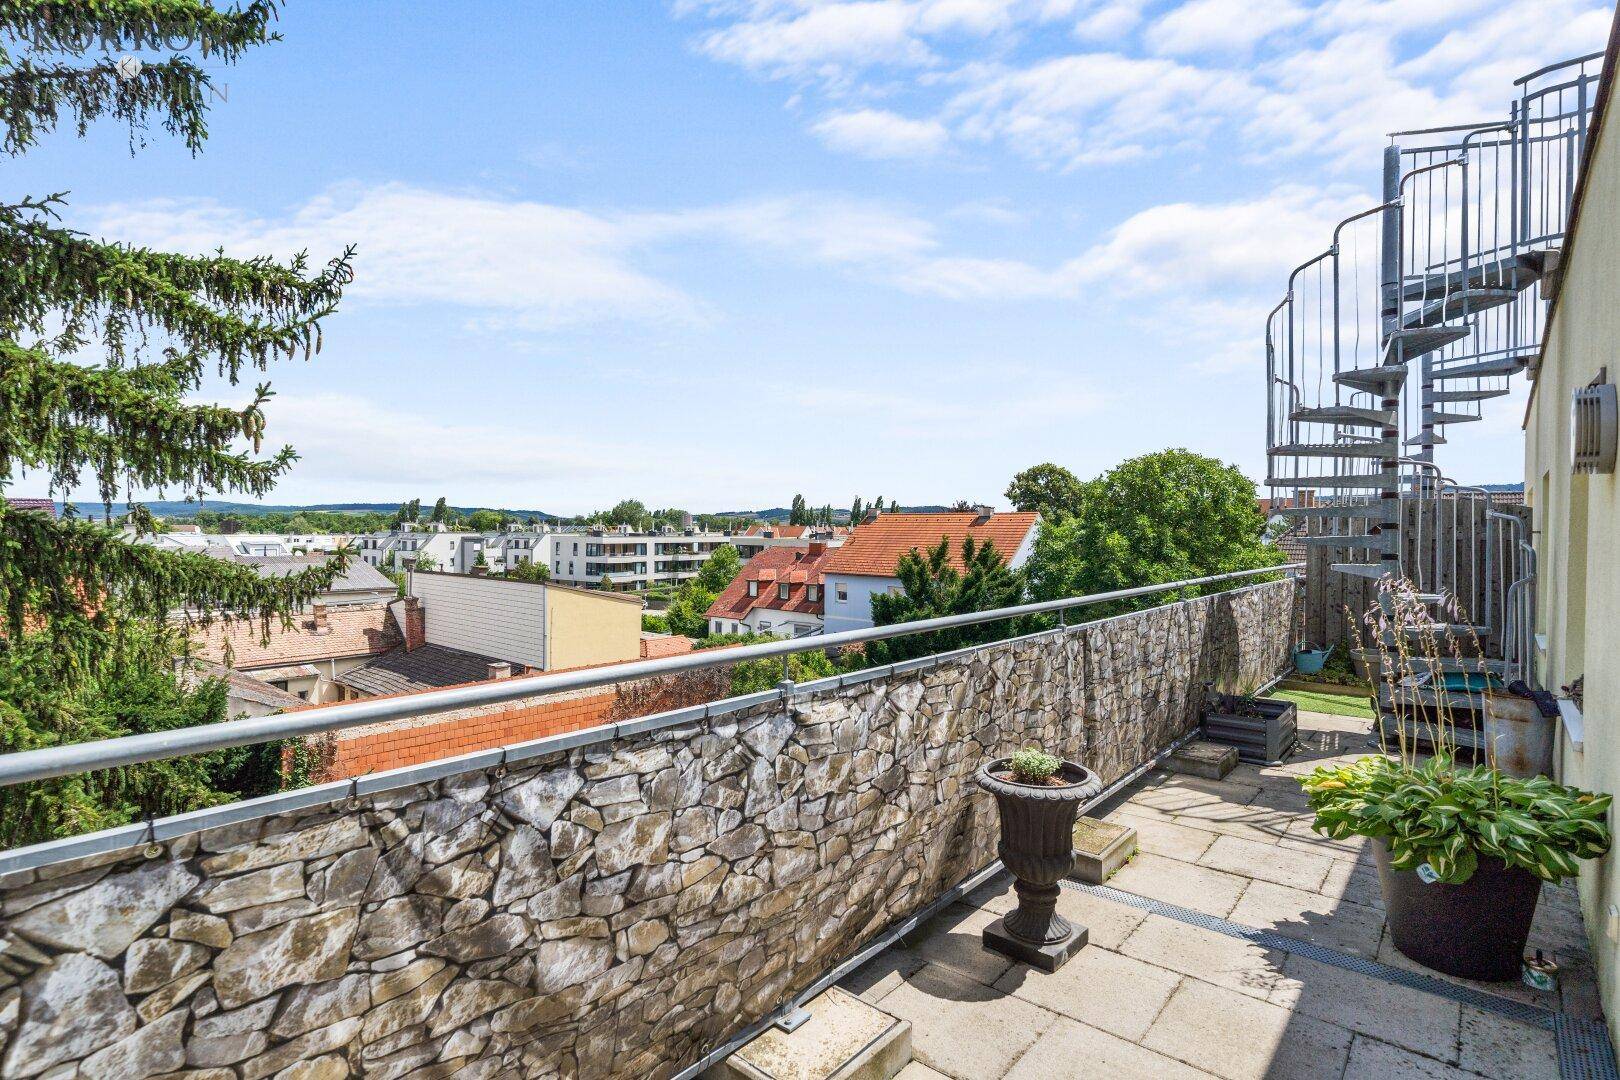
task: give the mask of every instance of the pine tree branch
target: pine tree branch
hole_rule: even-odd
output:
[[[262,462],[224,448],[240,437],[260,446],[264,428],[263,406],[273,394],[262,384],[251,403],[242,409],[184,403],[182,395],[200,385],[201,367],[195,356],[170,352],[163,363],[129,368],[94,368],[59,360],[0,339],[0,479],[10,479],[18,469],[48,471],[53,491],[71,489],[87,468],[95,472],[103,502],[110,503],[119,491],[179,486],[189,493],[225,491],[264,495],[297,458],[289,447]]]
[[[93,46],[105,44],[135,49],[157,47],[180,38],[196,43],[200,54],[232,62],[247,48],[280,38],[268,29],[280,6],[278,0],[260,0],[222,12],[202,0],[0,0],[0,26],[39,50],[81,55]]]
[[[60,320],[66,340],[81,341],[94,330],[116,364],[129,360],[154,330],[168,334],[183,351],[216,354],[221,374],[235,381],[245,364],[263,370],[272,358],[320,352],[320,321],[332,312],[352,276],[353,247],[312,275],[304,252],[282,263],[267,257],[242,260],[216,253],[198,258],[91,240],[85,234],[53,224],[62,197],[56,195],[0,208],[0,331],[43,333]]]
[[[32,147],[68,114],[81,137],[95,119],[109,115],[128,124],[133,152],[154,115],[161,115],[163,129],[182,138],[193,153],[199,152],[207,133],[205,121],[211,84],[208,75],[185,55],[145,64],[134,74],[120,72],[106,53],[120,49],[171,49],[176,43],[194,46],[200,55],[234,63],[247,48],[279,39],[267,28],[277,13],[277,0],[257,0],[246,8],[220,12],[201,0],[0,0],[0,36],[37,54],[19,57],[0,47],[0,152],[16,156]],[[82,57],[91,52],[104,54],[87,66],[64,62],[60,56]]]
[[[327,563],[281,577],[264,578],[253,567],[227,562],[201,553],[173,551],[131,542],[118,531],[86,520],[56,519],[44,513],[14,509],[0,497],[0,627],[13,642],[27,635],[49,642],[58,662],[75,672],[92,669],[100,658],[86,656],[82,647],[110,624],[109,607],[135,612],[192,613],[191,617],[206,622],[223,613],[258,620],[267,635],[272,619],[284,619],[326,590],[348,565],[348,553],[340,553]]]

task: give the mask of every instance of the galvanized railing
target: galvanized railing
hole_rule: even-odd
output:
[[[357,701],[267,716],[0,755],[0,786],[331,732],[386,721],[416,718],[445,712],[764,659],[781,659],[786,680],[788,656],[1038,615],[1056,615],[1063,621],[1069,611],[1104,603],[1300,570],[1300,564],[1288,564],[916,621],[612,665],[553,674],[493,681],[400,697]],[[627,734],[640,729],[636,720],[607,725],[614,733]],[[779,692],[791,693],[791,682]]]

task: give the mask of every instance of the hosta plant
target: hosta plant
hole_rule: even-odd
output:
[[[1481,856],[1494,856],[1552,883],[1576,874],[1579,860],[1603,856],[1610,847],[1611,835],[1606,816],[1612,797],[1560,785],[1545,777],[1522,779],[1507,776],[1486,764],[1463,768],[1444,753],[1421,762],[1369,756],[1347,765],[1321,767],[1301,781],[1315,815],[1313,828],[1334,840],[1357,834],[1388,843],[1392,869],[1415,870],[1426,863],[1438,881],[1459,884],[1471,878]]]

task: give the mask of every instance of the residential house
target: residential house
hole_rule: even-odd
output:
[[[296,616],[288,625],[272,618],[267,627],[257,619],[218,619],[193,631],[194,654],[201,659],[244,673],[306,702],[318,704],[341,699],[336,680],[339,675],[397,647],[404,639],[397,619],[386,604],[358,605],[333,609],[317,602],[308,613]]]
[[[785,525],[781,526],[752,526],[729,534],[730,541],[746,561],[771,547],[804,547],[812,542],[819,542],[829,546],[841,544],[848,537],[849,529],[840,527],[830,528],[816,526]]]
[[[903,590],[897,571],[900,558],[911,550],[925,551],[936,546],[942,538],[948,540],[951,564],[960,568],[961,541],[970,536],[977,542],[990,541],[1014,569],[1024,564],[1033,550],[1039,515],[1033,512],[992,513],[987,507],[965,512],[884,514],[856,528],[850,540],[833,551],[822,567],[826,594],[824,622],[828,633],[871,627],[871,597],[881,593],[897,594]]]
[[[397,590],[393,581],[373,566],[361,560],[351,559],[342,573],[313,601],[324,604],[330,609],[347,606],[385,604],[397,597]],[[276,555],[272,556],[235,556],[234,562],[252,567],[263,577],[283,577],[326,564],[329,555]]]
[[[753,557],[707,610],[709,629],[712,634],[739,633],[771,634],[782,637],[799,637],[822,632],[824,618],[823,568],[834,551],[820,541],[809,543],[805,548],[789,547],[768,548]]]
[[[13,498],[9,497],[5,500],[10,508],[16,510],[26,510],[44,513],[54,518],[58,516],[56,504],[51,498]]]

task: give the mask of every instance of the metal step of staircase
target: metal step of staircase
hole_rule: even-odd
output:
[[[1400,480],[1393,472],[1372,474],[1344,474],[1298,477],[1268,477],[1263,486],[1272,487],[1347,489],[1369,489],[1392,490],[1398,486]]]
[[[1461,270],[1408,277],[1403,287],[1403,299],[1410,302],[1437,298],[1449,291],[1459,291],[1465,288],[1503,288],[1521,292],[1542,277],[1540,252],[1533,255],[1527,253],[1500,260],[1490,260],[1470,268],[1466,274]]]
[[[1431,392],[1431,399],[1435,404],[1458,403],[1487,400],[1493,398],[1508,395],[1511,391],[1507,388],[1488,389],[1442,390]]]
[[[1445,445],[1447,441],[1444,435],[1430,432],[1415,435],[1404,440],[1403,445],[1420,447]]]
[[[1392,747],[1399,741],[1404,727],[1404,737],[1410,743],[1429,743],[1436,733],[1433,724],[1417,718],[1403,718],[1389,712],[1382,712],[1380,724],[1385,739]],[[1485,749],[1485,742],[1480,732],[1465,725],[1458,725],[1454,728],[1448,725],[1442,738],[1458,747],[1477,751]]]
[[[1367,443],[1288,443],[1271,448],[1266,452],[1273,457],[1296,457],[1365,458],[1378,459],[1398,456],[1398,451],[1393,439]]]
[[[1376,551],[1380,552],[1388,550],[1388,541],[1383,534],[1324,534],[1298,538],[1305,546],[1352,550]]]
[[[1329,519],[1383,521],[1385,517],[1384,510],[1374,504],[1350,506],[1317,506],[1294,508],[1280,508],[1275,512],[1299,519]]]
[[[1386,566],[1383,562],[1373,563],[1336,563],[1329,566],[1334,572],[1376,580],[1392,576],[1396,569],[1396,564],[1392,561]]]
[[[1434,411],[1432,415],[1433,422],[1437,424],[1451,424],[1477,422],[1483,419],[1482,415],[1470,413],[1454,413],[1439,411]]]
[[[1506,675],[1508,666],[1506,660],[1464,656],[1434,659],[1419,657],[1408,657],[1405,661],[1395,660],[1396,664],[1408,668],[1410,673],[1422,674],[1431,672],[1480,674],[1488,672],[1499,675]],[[1357,657],[1365,661],[1381,674],[1385,671],[1385,664],[1381,654],[1375,649],[1357,650]]]
[[[1384,360],[1386,364],[1395,363],[1414,359],[1469,336],[1470,330],[1464,327],[1444,326],[1433,326],[1396,330],[1390,334],[1384,344]]]
[[[1436,689],[1428,686],[1411,686],[1399,685],[1392,689],[1386,684],[1379,688],[1379,701],[1382,708],[1388,709],[1400,706],[1420,705],[1435,708],[1443,704],[1451,709],[1465,709],[1483,711],[1485,697],[1484,693]]]
[[[1335,383],[1380,395],[1384,394],[1386,389],[1397,390],[1407,377],[1407,367],[1403,364],[1385,364],[1381,366],[1337,372],[1332,377]]]
[[[1379,428],[1395,426],[1398,422],[1397,411],[1341,405],[1296,409],[1289,416],[1290,421],[1316,423],[1331,423],[1344,426]]]
[[[1455,291],[1438,300],[1425,304],[1418,310],[1404,315],[1401,326],[1408,329],[1431,327],[1462,318],[1509,303],[1518,297],[1518,291],[1510,288],[1469,288]]]
[[[1523,370],[1526,365],[1522,358],[1512,357],[1502,357],[1489,360],[1434,369],[1431,377],[1436,381],[1447,379],[1468,378],[1499,375],[1511,375]]]

